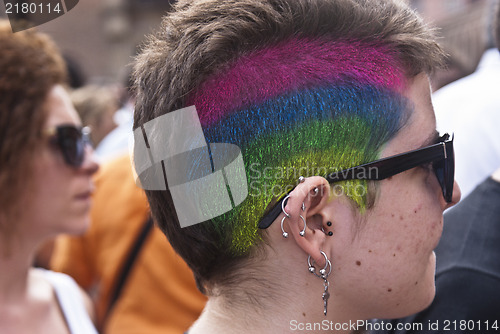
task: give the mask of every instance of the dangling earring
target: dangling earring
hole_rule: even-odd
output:
[[[324,268],[320,269],[318,274],[316,273],[316,269],[314,265],[314,260],[312,260],[310,254],[307,260],[309,272],[313,274],[319,278],[323,279],[324,291],[322,295],[322,299],[324,304],[324,315],[326,316],[327,314],[328,300],[330,296],[329,290],[329,283],[327,279],[330,274],[332,270],[331,262],[328,259],[326,254],[322,251],[319,252],[324,256],[325,260],[325,264]]]

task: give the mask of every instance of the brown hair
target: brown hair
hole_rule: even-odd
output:
[[[213,0],[177,2],[173,11],[164,18],[160,30],[149,38],[137,60],[134,73],[137,96],[134,124],[134,129],[163,114],[186,106],[186,98],[194,91],[211,75],[244,54],[298,36],[336,40],[379,41],[393,50],[406,76],[410,78],[422,72],[429,73],[442,64],[443,54],[432,33],[412,10],[399,1],[363,0],[257,0],[225,1]],[[257,278],[238,269],[247,266],[259,250],[256,246],[246,254],[235,254],[229,251],[231,240],[227,233],[213,228],[208,222],[180,229],[170,192],[164,191],[146,191],[151,208],[156,221],[173,246],[193,270],[200,289],[206,294],[215,294],[218,286],[224,286],[224,293],[233,294],[237,285]]]
[[[9,233],[13,228],[5,224],[9,219],[14,219],[20,207],[19,199],[22,192],[29,188],[27,177],[30,173],[34,152],[40,144],[42,128],[46,122],[47,113],[42,107],[49,91],[54,85],[64,83],[66,79],[65,65],[55,45],[48,36],[37,32],[32,29],[16,33],[12,33],[11,27],[7,21],[0,20],[0,86],[0,181],[0,213],[0,232]]]

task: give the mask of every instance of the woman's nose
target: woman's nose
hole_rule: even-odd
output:
[[[99,164],[98,164],[94,155],[94,151],[91,145],[86,145],[85,152],[85,157],[82,165],[81,168],[91,175],[97,172],[99,168]]]

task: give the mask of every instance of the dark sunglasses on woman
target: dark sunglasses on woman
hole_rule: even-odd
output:
[[[90,127],[81,127],[73,125],[68,125],[64,124],[46,130],[45,132],[50,138],[50,143],[58,147],[62,154],[66,163],[70,166],[78,168],[82,165],[85,158],[85,150],[86,146],[91,144],[89,136],[91,131]]]
[[[431,164],[433,170],[441,187],[444,199],[449,203],[452,201],[455,165],[454,160],[453,137],[446,133],[438,139],[437,143],[429,146],[396,155],[374,161],[329,174],[325,178],[330,183],[356,179],[361,180],[382,180],[418,166]],[[259,229],[264,229],[268,228],[281,212],[282,203],[288,195],[284,195],[268,212],[258,224]]]

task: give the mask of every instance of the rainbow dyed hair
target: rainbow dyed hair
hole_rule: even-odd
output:
[[[401,95],[405,87],[405,78],[397,59],[391,49],[379,43],[353,40],[325,41],[319,39],[293,38],[283,42],[247,53],[221,68],[201,84],[188,100],[187,105],[195,105],[208,143],[232,143],[240,147],[245,165],[250,194],[243,203],[231,211],[210,221],[218,232],[231,238],[232,251],[236,254],[245,254],[259,239],[257,224],[269,204],[296,184],[298,176],[325,175],[330,172],[377,159],[383,145],[397,133],[409,116],[410,108],[408,100]],[[367,193],[344,191],[363,212],[367,206]],[[360,185],[366,188],[364,181],[347,181],[340,184],[346,189],[355,189]]]

